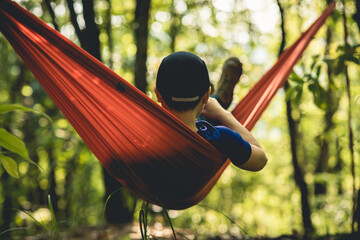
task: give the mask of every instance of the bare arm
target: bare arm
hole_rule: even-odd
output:
[[[217,100],[213,98],[209,98],[209,100],[201,114],[206,117],[210,119],[214,119],[220,121],[222,125],[227,127],[239,133],[242,137],[244,139],[250,143],[252,151],[251,155],[249,159],[246,163],[238,166],[243,169],[251,171],[259,171],[265,166],[267,162],[267,158],[264,151],[257,140],[252,135],[246,128],[242,126],[232,114],[221,107]]]

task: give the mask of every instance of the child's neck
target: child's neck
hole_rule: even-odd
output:
[[[178,111],[170,110],[170,112],[174,115],[186,125],[194,131],[197,132],[198,130],[196,126],[196,119],[197,115],[198,115],[196,111],[176,112]]]

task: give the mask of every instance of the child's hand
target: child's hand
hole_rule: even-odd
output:
[[[205,105],[203,110],[200,114],[209,119],[219,120],[220,121],[223,117],[229,113],[223,108],[215,98],[212,98],[210,97],[207,104]]]

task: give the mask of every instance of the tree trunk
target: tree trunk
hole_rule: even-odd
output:
[[[105,20],[106,18],[106,30],[105,28],[108,38],[108,45],[110,57],[109,58],[109,68],[112,69],[113,67],[113,61],[112,57],[113,47],[112,28],[111,17],[111,0],[107,0],[108,5],[108,9],[107,10]]]
[[[358,223],[357,224],[357,232],[360,233],[360,190],[359,188],[357,195],[357,205],[354,212],[354,222]]]
[[[353,189],[353,205],[352,212],[353,214],[351,227],[352,229],[353,234],[355,230],[355,224],[356,218],[355,213],[357,200],[355,199],[357,198],[356,191],[356,176],[355,169],[354,148],[354,142],[353,131],[351,123],[352,117],[352,110],[351,112],[352,103],[351,92],[350,79],[349,77],[347,64],[345,61],[344,68],[344,73],[346,84],[346,88],[348,103],[348,133],[349,147],[351,159],[351,173],[353,180],[352,191]],[[344,45],[348,45],[348,33],[346,17],[345,7],[343,7],[342,18],[343,18],[344,36]],[[344,0],[342,2],[344,6],[345,5]]]
[[[311,211],[308,196],[308,188],[304,178],[303,170],[301,168],[298,159],[297,148],[299,136],[298,135],[298,124],[294,120],[291,114],[292,110],[291,101],[287,99],[286,104],[286,108],[288,124],[291,143],[292,162],[294,170],[294,179],[300,190],[301,195],[302,213],[303,226],[305,230],[305,232],[313,234],[314,230],[311,219]],[[280,47],[279,54],[280,55],[284,49],[286,36],[284,22],[285,24],[284,17],[284,12],[279,0],[276,1],[278,5],[281,17],[281,21],[282,39]],[[284,88],[286,92],[289,87],[289,83],[285,81]]]
[[[87,48],[87,46],[86,39],[82,30],[81,30],[77,21],[77,16],[74,9],[73,4],[73,0],[66,0],[67,2],[68,7],[70,14],[70,20],[75,30],[76,35],[79,41],[81,47],[86,50]]]
[[[135,86],[143,92],[146,92],[147,86],[147,78],[146,80],[147,72],[147,68],[146,63],[147,59],[148,39],[148,34],[149,30],[148,28],[149,18],[150,4],[151,0],[136,0],[136,4],[134,26],[134,32],[137,49],[136,55],[135,66]]]
[[[329,171],[329,164],[328,166],[329,158],[329,139],[328,137],[331,131],[334,126],[333,117],[338,108],[338,104],[335,95],[334,91],[332,88],[333,83],[332,76],[332,68],[330,64],[327,67],[328,86],[327,93],[327,107],[324,118],[325,122],[325,128],[322,134],[323,137],[320,144],[321,149],[320,150],[319,158],[317,166],[315,172],[317,174]],[[315,182],[315,188],[314,192],[317,196],[317,194],[325,194],[327,189],[326,182]],[[327,46],[325,50],[325,56],[329,56],[329,47],[331,43],[332,39],[332,30],[330,26],[329,26],[326,33],[326,38]]]
[[[83,9],[85,24],[86,26],[85,31],[85,35],[87,44],[87,48],[86,51],[96,58],[101,61],[100,44],[99,35],[99,31],[97,26],[95,22],[95,15],[93,3],[93,0],[84,0],[82,1],[83,5]]]
[[[309,202],[308,189],[307,185],[305,181],[303,171],[299,163],[297,156],[298,134],[298,124],[294,120],[291,114],[292,110],[291,101],[286,101],[287,118],[289,126],[289,132],[291,140],[292,163],[294,170],[294,179],[300,190],[301,195],[302,211],[302,215],[303,225],[305,232],[313,234],[314,230],[311,219],[311,211]],[[287,81],[284,86],[286,92],[289,87]]]
[[[42,3],[45,3],[46,7],[48,10],[52,20],[52,24],[53,24],[55,29],[58,31],[59,31],[59,28],[57,23],[55,19],[55,14],[50,2],[50,0],[46,0]]]
[[[49,145],[48,151],[49,163],[50,170],[49,175],[49,194],[51,198],[52,206],[53,204],[53,209],[55,213],[58,213],[58,205],[59,197],[56,192],[56,186],[55,171],[57,163],[57,162],[54,156],[53,148],[55,148],[54,140],[52,139],[51,138]]]
[[[177,35],[180,27],[180,20],[178,15],[175,10],[175,2],[176,1],[172,0],[170,11],[171,15],[171,21],[170,36],[171,40],[170,47],[171,52],[175,52],[176,40]]]
[[[108,223],[116,224],[117,223],[126,223],[132,221],[133,214],[127,206],[125,197],[123,193],[122,185],[116,180],[103,168],[104,176],[104,180],[106,188],[105,198],[108,199],[107,204],[105,210],[106,219]]]
[[[3,194],[4,198],[4,202],[3,203],[1,217],[2,215],[1,228],[1,232],[2,232],[9,229],[13,218],[14,218],[14,213],[10,210],[14,207],[12,203],[11,188],[10,177],[9,175],[5,170],[1,177],[2,189]]]
[[[360,1],[358,0],[355,1],[356,7],[356,11],[353,15],[353,17],[352,15],[353,19],[357,24],[359,31],[360,29]]]
[[[68,5],[70,12],[71,17],[71,21],[75,29],[78,38],[82,48],[87,51],[96,58],[101,61],[101,56],[99,36],[99,31],[97,26],[95,22],[95,14],[92,0],[83,0],[83,6],[84,16],[86,28],[82,31],[79,27],[77,20],[77,16],[74,10],[73,5],[73,0],[67,0]],[[120,223],[128,222],[132,220],[132,215],[130,212],[123,199],[123,195],[121,191],[116,191],[123,186],[117,181],[103,168],[104,181],[106,194],[105,193],[104,200],[106,200],[112,194],[111,198],[108,201],[106,209],[106,218],[108,222],[113,224]]]

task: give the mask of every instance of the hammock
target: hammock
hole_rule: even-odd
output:
[[[140,91],[109,69],[96,59],[16,3],[8,0],[0,0],[0,30],[16,51],[83,140],[109,173],[138,197],[170,209],[183,209],[194,205],[205,198],[229,164],[215,148]],[[276,92],[284,83],[310,41],[331,13],[335,5],[333,1],[315,23],[290,47],[282,54],[275,65],[259,81],[233,111],[235,117],[250,130],[263,113]]]

